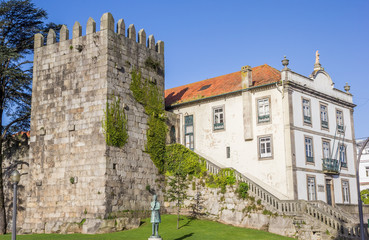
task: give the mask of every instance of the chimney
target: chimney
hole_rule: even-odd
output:
[[[241,69],[242,86],[242,89],[248,88],[252,86],[252,71],[251,67],[247,65],[248,66],[243,66]]]

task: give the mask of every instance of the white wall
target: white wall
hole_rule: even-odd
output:
[[[369,144],[368,144],[363,151],[361,156],[359,168],[360,184],[360,190],[369,189],[369,176],[366,176],[366,167],[368,167],[369,169]],[[357,144],[363,143],[366,139],[366,138],[364,139],[359,139],[357,140]],[[357,147],[357,152],[359,155],[360,148],[361,147]]]
[[[195,104],[184,106],[173,112],[181,114],[181,143],[184,144],[184,115],[194,115],[194,134],[195,150],[201,154],[227,167],[232,167],[243,173],[247,173],[258,178],[261,181],[271,186],[271,191],[277,191],[283,195],[288,195],[287,186],[286,166],[285,155],[283,119],[282,102],[281,94],[275,89],[269,89],[269,90],[252,93],[253,129],[254,136],[252,141],[244,141],[243,116],[243,106],[241,94],[231,97],[224,97],[220,99],[208,101],[203,101]],[[258,98],[268,96],[271,98],[271,123],[261,124],[257,124],[256,103]],[[258,136],[263,136],[266,135],[272,135],[272,148],[273,158],[269,160],[259,160],[258,151]],[[213,131],[213,107],[225,105],[225,130]],[[226,148],[228,145],[231,150],[231,157],[226,159]]]
[[[350,193],[351,203],[357,203],[357,198],[355,174],[355,163],[354,152],[355,150],[352,139],[352,134],[350,109],[304,92],[293,91],[292,95],[293,113],[293,122],[295,127],[294,134],[295,144],[296,166],[299,170],[297,173],[298,191],[298,195],[299,199],[307,199],[307,193],[306,189],[307,185],[306,174],[311,175],[316,177],[317,195],[318,200],[326,201],[326,192],[318,192],[318,185],[323,185],[325,189],[325,177],[333,176],[325,174],[322,171],[322,160],[323,156],[322,145],[322,140],[326,139],[330,140],[330,146],[334,159],[338,145],[338,133],[335,139],[336,125],[336,109],[342,110],[343,114],[345,128],[344,144],[346,145],[347,165],[348,169],[341,169],[341,174],[333,177],[335,203],[342,203],[342,194],[341,179],[345,179],[349,180]],[[313,138],[313,148],[314,164],[306,163],[305,152],[305,136]],[[304,124],[303,117],[302,98],[310,99],[311,117],[312,122],[311,126]],[[327,104],[328,108],[328,114],[329,130],[321,129],[320,106],[321,102]],[[345,94],[330,88],[327,89],[329,79],[325,79],[321,76],[313,81],[322,81],[322,87],[324,92],[332,96],[341,94],[343,99]],[[306,79],[305,81],[314,86],[314,90],[318,90],[319,85],[310,80]],[[336,158],[339,159],[339,151]],[[301,81],[304,79],[298,79]]]

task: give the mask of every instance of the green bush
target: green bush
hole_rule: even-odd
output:
[[[104,132],[105,138],[107,145],[111,146],[120,147],[120,148],[124,146],[128,139],[127,126],[127,122],[124,111],[124,108],[120,106],[120,99],[112,96],[113,99],[111,105],[107,100],[106,105],[106,110],[104,111],[105,117],[102,123],[102,127]]]
[[[365,204],[369,204],[369,189],[364,189],[366,190],[362,190],[360,193],[361,199],[364,205]]]
[[[247,192],[248,192],[249,187],[247,183],[243,182],[240,182],[236,191],[238,195],[238,197],[242,199],[246,199],[248,196]]]
[[[230,186],[234,185],[236,182],[236,178],[234,174],[234,170],[228,169],[230,168],[224,168],[226,169],[221,169],[216,175],[212,174],[207,175],[206,181],[206,185],[211,188],[221,188],[221,191],[220,191],[223,195],[226,191],[226,187],[227,185]]]
[[[165,168],[169,175],[171,175],[177,170],[180,165],[183,172],[183,174],[191,176],[200,177],[206,172],[206,163],[204,159],[189,149],[180,144],[172,144],[166,146],[165,159]]]

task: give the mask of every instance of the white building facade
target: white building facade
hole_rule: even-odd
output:
[[[368,143],[364,149],[363,148],[362,154],[360,160],[359,170],[360,184],[360,191],[367,189],[369,189],[369,145]],[[366,138],[361,138],[363,139],[356,139],[357,147],[357,154],[359,154],[359,152],[362,147],[362,146],[366,140]]]
[[[335,89],[330,77],[317,62],[310,78],[293,72],[287,68],[288,60],[283,61],[285,67],[281,72],[265,64],[254,68],[246,66],[239,72],[229,74],[195,83],[166,90],[166,109],[180,116],[177,131],[179,142],[219,166],[233,168],[250,178],[281,199],[298,200],[321,200],[332,205],[338,203],[357,204],[355,169],[356,150],[354,146],[353,111],[352,94]]]

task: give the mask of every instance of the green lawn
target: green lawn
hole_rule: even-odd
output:
[[[176,230],[176,216],[172,215],[163,215],[159,230],[161,237],[165,240],[210,240],[214,239],[216,240],[263,239],[274,240],[291,239],[286,237],[281,236],[262,231],[242,228],[226,225],[215,222],[203,220],[192,220],[183,216],[180,222],[180,229]],[[17,240],[74,240],[120,240],[124,239],[131,240],[146,240],[151,234],[151,226],[149,219],[145,219],[143,225],[136,229],[107,234],[86,235],[80,234],[68,234],[70,235],[52,234],[22,235],[17,236]],[[5,236],[0,236],[0,240],[11,240],[10,234]]]

